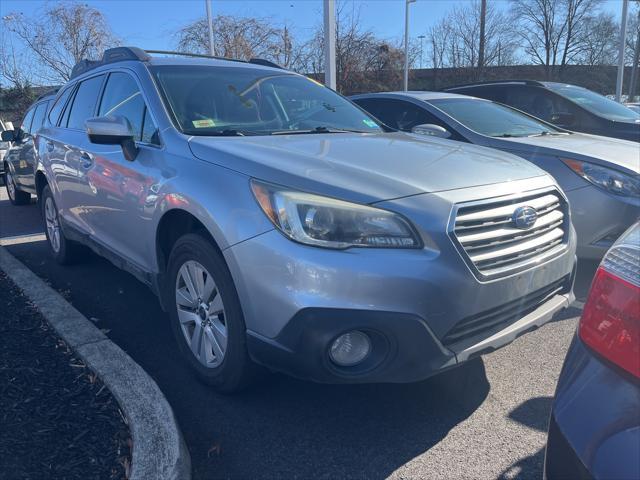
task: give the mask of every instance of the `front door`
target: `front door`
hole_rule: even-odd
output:
[[[150,271],[150,253],[152,249],[144,241],[149,238],[150,213],[146,208],[147,198],[152,192],[151,187],[160,179],[160,171],[157,167],[156,157],[160,154],[157,130],[134,77],[126,71],[114,71],[108,76],[96,116],[122,116],[128,120],[139,152],[133,161],[126,160],[120,146],[91,144],[88,140],[85,149],[86,161],[81,163],[82,202],[91,212],[91,228],[94,239],[140,269]]]

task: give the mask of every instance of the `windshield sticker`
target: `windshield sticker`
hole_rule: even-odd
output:
[[[215,122],[211,119],[202,119],[200,120],[193,120],[192,123],[195,128],[206,128],[213,127],[215,126]]]
[[[363,119],[363,123],[369,127],[372,128],[377,128],[378,126],[376,122],[370,119]]]

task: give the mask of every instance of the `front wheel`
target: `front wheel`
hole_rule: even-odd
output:
[[[15,180],[11,174],[9,170],[8,166],[5,165],[4,174],[4,181],[7,192],[10,202],[14,205],[24,205],[29,204],[31,200],[31,196],[29,193],[19,190],[15,183]]]
[[[230,393],[246,387],[254,377],[256,367],[248,356],[246,344],[246,328],[239,299],[230,274],[222,256],[206,238],[197,234],[186,234],[176,242],[169,259],[165,292],[170,314],[172,330],[181,354],[202,380],[222,392]]]

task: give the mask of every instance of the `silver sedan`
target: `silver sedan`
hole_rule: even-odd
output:
[[[391,92],[357,95],[350,99],[389,126],[400,130],[450,139],[494,148],[520,156],[534,163],[554,176],[569,198],[573,220],[578,236],[578,257],[600,259],[613,243],[640,215],[640,146],[635,142],[572,132],[559,128],[508,106],[478,98],[441,92]]]

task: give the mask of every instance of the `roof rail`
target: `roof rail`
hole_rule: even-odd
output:
[[[248,61],[244,60],[210,55],[184,52],[169,51],[161,50],[144,50],[148,53],[155,54],[160,54],[182,56],[192,57],[199,58],[205,58],[221,60],[255,64],[274,68],[283,69],[283,67],[279,65],[274,62],[264,59],[258,58],[252,58]]]
[[[544,84],[540,81],[534,80],[510,79],[505,80],[496,80],[488,81],[474,82],[466,84],[462,84],[444,88],[443,87],[442,91],[451,91],[464,88],[478,86],[485,86],[505,84],[522,84],[530,86],[541,86]]]
[[[74,78],[83,73],[99,66],[120,61],[130,60],[145,61],[149,60],[151,57],[144,51],[136,47],[116,47],[105,50],[105,51],[101,60],[91,60],[83,59],[74,66],[71,73],[70,79]]]
[[[205,54],[201,54],[185,52],[170,51],[160,50],[145,50],[146,53],[156,54],[171,55],[191,57],[198,58],[207,58],[212,59],[232,61],[246,63],[244,60],[235,59],[209,55]]]
[[[250,58],[249,63],[280,69],[285,69],[285,68],[278,64],[274,62],[265,59],[259,58]]]
[[[43,93],[36,98],[35,102],[39,101],[44,98],[48,96],[56,94],[60,89],[62,87],[55,87],[57,88],[53,88]]]
[[[77,76],[90,70],[106,64],[129,60],[148,61],[151,57],[149,54],[173,55],[200,58],[206,58],[236,62],[249,63],[275,68],[284,69],[279,65],[266,59],[253,58],[248,61],[237,59],[213,56],[209,55],[193,53],[171,51],[159,50],[145,50],[135,47],[117,47],[105,50],[101,60],[82,60],[73,67],[70,79],[77,77]]]

